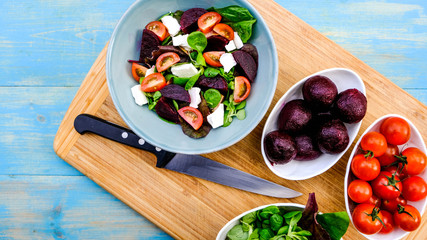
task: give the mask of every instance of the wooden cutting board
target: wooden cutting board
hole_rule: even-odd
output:
[[[163,169],[155,168],[155,158],[151,154],[107,140],[92,134],[80,135],[73,129],[73,121],[79,113],[89,113],[121,125],[126,126],[114,107],[108,91],[105,72],[106,46],[90,70],[71,104],[57,133],[54,143],[54,149],[59,156],[115,196],[175,238],[180,239],[213,239],[225,223],[239,214],[257,206],[280,202],[291,202],[305,204],[309,193],[315,191],[321,212],[345,211],[343,185],[346,166],[352,147],[336,165],[326,172],[309,180],[297,181],[284,180],[274,175],[265,164],[260,151],[260,139],[265,120],[276,102],[293,84],[306,76],[324,69],[335,67],[343,67],[351,69],[358,73],[363,79],[367,89],[368,111],[357,138],[378,117],[391,113],[401,114],[409,119],[417,126],[421,133],[427,133],[427,107],[370,67],[324,36],[272,0],[250,0],[270,27],[276,43],[279,59],[279,78],[273,102],[265,117],[252,133],[233,146],[218,152],[203,155],[219,162],[302,192],[304,195],[294,199],[280,199],[253,194]],[[420,229],[410,234],[406,239],[422,239],[427,232],[427,213]],[[363,239],[351,225],[344,239]]]

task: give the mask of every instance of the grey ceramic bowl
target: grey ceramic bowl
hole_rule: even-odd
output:
[[[107,82],[112,99],[120,115],[127,124],[136,134],[150,143],[165,150],[178,153],[199,154],[217,151],[229,147],[246,136],[254,129],[264,116],[273,98],[277,82],[278,70],[278,58],[273,38],[266,24],[260,15],[246,0],[162,0],[140,0],[131,5],[119,21],[113,33],[108,47],[106,67]],[[141,39],[141,34],[146,24],[157,19],[168,11],[185,10],[195,7],[207,8],[212,6],[217,7],[224,7],[230,5],[237,5],[247,8],[257,20],[251,38],[249,42],[255,45],[259,51],[259,65],[258,73],[247,102],[246,111],[246,119],[242,121],[235,119],[229,127],[213,129],[206,138],[198,139],[192,139],[183,134],[180,126],[167,123],[159,119],[155,113],[148,110],[147,106],[141,107],[135,104],[130,88],[136,84],[131,75],[131,66],[126,60],[131,59],[139,59],[139,43]]]

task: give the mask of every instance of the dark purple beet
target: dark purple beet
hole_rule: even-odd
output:
[[[168,52],[173,52],[178,54],[180,58],[180,61],[178,62],[189,62],[190,60],[189,56],[183,51],[178,47],[166,45],[167,46],[158,46],[158,49],[152,52],[152,54],[149,59],[150,61],[154,61],[162,54]]]
[[[188,136],[195,139],[202,138],[208,135],[212,127],[207,121],[207,117],[210,113],[210,111],[207,103],[201,94],[201,102],[198,109],[199,109],[203,116],[203,123],[201,127],[197,130],[196,131],[193,127],[180,117],[181,125],[183,133]]]
[[[310,121],[312,118],[312,113],[310,109],[305,101],[301,99],[296,99],[298,100],[293,100],[285,104],[281,111],[279,115],[278,122],[278,128],[282,131],[287,132],[291,134],[296,134],[300,133],[306,129],[309,125]]]
[[[287,163],[293,159],[294,159],[297,153],[296,146],[294,141],[290,135],[284,133],[277,130],[267,134],[264,139],[264,150],[270,162],[279,164],[283,164]]]
[[[303,161],[312,160],[320,156],[321,154],[320,150],[318,148],[311,137],[307,135],[299,135],[294,138],[294,140],[296,144],[297,154],[295,158],[295,160]]]
[[[347,130],[344,124],[340,119],[334,119],[326,122],[321,125],[316,137],[316,140],[320,150],[325,153],[329,153],[334,154],[340,153],[345,150],[349,143],[349,138]]]
[[[250,54],[253,58],[257,65],[258,63],[258,53],[257,48],[253,45],[249,43],[245,43],[241,49],[240,50],[244,51]]]
[[[245,77],[251,82],[253,82],[254,81],[257,74],[257,65],[254,60],[252,56],[248,53],[244,51],[239,50],[232,53],[232,54],[237,64],[238,71],[244,73]]]
[[[143,31],[141,43],[140,58],[140,62],[144,62],[148,63],[150,62],[149,58],[151,58],[152,54],[153,51],[157,50],[160,43],[159,39],[156,34],[149,30],[145,29]]]
[[[327,77],[319,75],[311,77],[304,82],[302,90],[304,100],[306,100],[314,111],[323,111],[328,110],[331,105],[332,105],[338,94],[337,88],[335,84]]]
[[[168,85],[167,85],[163,88],[160,91],[163,97],[185,102],[191,102],[191,99],[189,93],[182,86],[174,84],[170,84]]]
[[[202,8],[191,8],[184,12],[181,17],[180,21],[181,29],[184,33],[188,34],[198,29],[197,20],[198,22],[199,17],[208,12],[206,10]]]
[[[178,123],[180,122],[178,113],[177,112],[175,109],[168,101],[165,97],[161,97],[157,103],[155,107],[155,110],[157,114],[161,117],[165,119],[173,122]]]
[[[226,94],[228,90],[228,85],[226,81],[222,76],[218,75],[214,77],[210,78],[203,75],[202,74],[199,78],[198,83],[197,81],[196,86],[198,86],[204,90],[206,90],[210,88],[213,88],[218,90],[224,94]]]
[[[226,45],[228,44],[229,40],[226,38],[220,35],[213,35],[209,37],[208,36],[207,41],[208,43],[206,48],[205,51],[224,51]]]
[[[349,89],[344,91],[339,94],[335,103],[333,107],[332,111],[338,118],[344,122],[349,123],[356,123],[362,120],[366,114],[367,106],[367,100],[364,94],[359,91],[360,90],[354,89]]]

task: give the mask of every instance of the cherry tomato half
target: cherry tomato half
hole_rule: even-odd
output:
[[[179,115],[196,130],[197,130],[202,126],[203,122],[203,116],[199,110],[195,108],[187,106],[188,107],[184,107],[178,110]]]
[[[215,25],[221,21],[222,17],[221,15],[216,12],[208,12],[199,17],[198,22],[198,26],[201,31],[201,32],[206,33],[211,32]]]
[[[235,77],[234,96],[234,102],[238,103],[241,102],[246,99],[249,95],[251,89],[251,85],[248,79],[242,76],[237,76],[239,77]]]
[[[180,60],[180,58],[178,54],[173,52],[166,52],[168,53],[164,53],[159,56],[156,61],[156,68],[158,72],[162,72],[166,70],[173,65],[179,62]]]
[[[147,68],[137,63],[132,63],[132,70],[131,70],[133,78],[139,83],[140,79],[140,78],[145,76],[145,72],[147,71]]]
[[[421,217],[419,211],[414,207],[410,205],[405,205],[407,206],[399,206],[398,211],[395,212],[393,216],[393,220],[394,220],[396,226],[400,227],[402,230],[407,231],[412,231],[416,230],[419,226],[421,222]]]
[[[381,213],[383,217],[382,218],[383,224],[384,222],[383,228],[379,232],[384,234],[392,232],[394,229],[394,225],[393,216],[390,212],[382,210],[379,212]]]
[[[203,56],[207,64],[214,67],[220,67],[224,66],[220,63],[220,59],[221,55],[225,53],[224,51],[209,51],[211,52],[207,52],[203,53]]]
[[[380,163],[381,166],[387,166],[391,164],[397,160],[398,159],[394,156],[397,155],[399,155],[399,150],[397,146],[389,143],[387,144],[387,148],[384,154],[378,157],[378,159]]]
[[[219,23],[214,26],[213,31],[226,38],[231,41],[232,40],[234,39],[234,32],[232,28],[228,25],[223,23]]]
[[[146,25],[146,29],[151,31],[155,33],[158,37],[160,41],[162,41],[168,37],[169,35],[168,31],[166,27],[162,22],[158,21],[153,21]]]
[[[387,142],[384,136],[381,134],[377,132],[369,132],[363,136],[361,142],[361,146],[364,151],[368,151],[368,153],[372,153],[374,157],[378,157],[382,155],[386,152],[387,148]]]
[[[372,205],[374,205],[379,208],[381,207],[381,199],[376,196],[377,195],[372,194],[368,201],[362,203],[374,204]]]
[[[357,206],[356,207],[353,211],[352,216],[353,223],[354,225],[361,233],[369,235],[377,233],[381,230],[383,226],[380,221],[383,217],[382,213],[374,206],[375,205],[362,203]]]
[[[402,183],[401,183],[399,178],[394,175],[393,176],[390,172],[382,171],[377,178],[374,179],[371,183],[372,189],[374,194],[380,198],[383,199],[394,199],[398,197],[401,193],[402,187]]]
[[[166,87],[166,81],[164,77],[161,73],[153,73],[145,77],[141,83],[141,90],[144,92],[153,92],[161,90],[165,85]]]
[[[407,200],[405,199],[401,196],[398,197],[394,199],[391,199],[387,200],[383,199],[381,205],[381,209],[385,210],[389,212],[393,213],[398,210],[398,205],[404,206],[407,204]]]
[[[409,175],[417,175],[424,171],[427,165],[427,158],[425,154],[420,150],[419,149],[414,147],[411,147],[406,149],[402,152],[402,156],[406,157],[407,164],[406,165],[404,164],[403,172],[404,171],[405,172]]]
[[[411,132],[411,129],[409,125],[404,119],[397,117],[390,117],[383,121],[383,122],[380,127],[380,131],[385,137],[388,143],[390,143],[396,145],[401,145],[405,143],[409,140]]]
[[[418,176],[411,176],[403,181],[402,184],[403,187],[402,194],[404,198],[410,201],[419,201],[423,199],[427,196],[427,184],[424,180],[424,179]]]
[[[371,158],[366,156],[362,154],[357,154],[352,160],[351,165],[351,169],[354,175],[360,179],[366,181],[370,181],[376,178],[379,174],[381,169],[379,161],[375,158],[373,157]]]
[[[351,199],[355,202],[358,203],[362,203],[367,201],[371,198],[372,194],[372,189],[370,185],[366,181],[358,180],[354,180],[349,184],[348,189],[348,194],[350,198]]]

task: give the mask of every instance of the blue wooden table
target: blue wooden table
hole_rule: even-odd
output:
[[[0,5],[0,153],[0,239],[169,239],[170,237],[55,155],[51,145],[59,125],[75,93],[95,59],[108,40],[117,21],[134,0],[108,0],[98,1],[64,0],[1,0]],[[280,4],[387,77],[425,104],[427,103],[427,1],[423,0],[317,0],[276,0]]]

